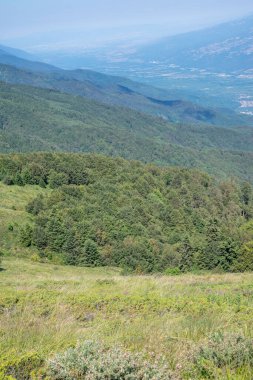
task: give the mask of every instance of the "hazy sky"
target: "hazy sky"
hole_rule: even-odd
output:
[[[0,41],[14,42],[20,40],[25,44],[32,35],[47,33],[62,30],[72,30],[76,28],[87,30],[101,28],[128,27],[132,25],[163,25],[162,29],[167,28],[169,34],[194,29],[253,13],[253,0],[0,0]]]

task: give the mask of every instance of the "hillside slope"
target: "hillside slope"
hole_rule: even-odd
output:
[[[36,60],[34,56],[32,54],[28,53],[25,51],[19,49],[13,48],[5,45],[1,45],[0,43],[0,57],[1,55],[1,54],[6,53],[8,54],[22,59],[35,61]]]
[[[212,127],[179,125],[168,123],[163,120],[123,108],[112,107],[79,97],[72,96],[50,90],[40,89],[27,86],[11,86],[0,82],[1,97],[0,102],[0,152],[55,151],[96,152],[133,159],[138,159],[145,162],[155,162],[163,165],[167,164],[201,168],[222,177],[230,175],[238,176],[253,181],[252,150],[253,128],[245,128],[233,130]]]
[[[32,220],[25,225],[22,220],[19,231],[20,243],[27,247],[34,246],[41,257],[55,258],[65,263],[76,265],[98,266],[102,264],[119,266],[139,272],[163,271],[167,268],[178,267],[182,272],[197,268],[201,269],[246,270],[252,262],[247,255],[247,248],[251,249],[253,206],[253,188],[247,183],[238,184],[233,181],[218,183],[207,175],[196,170],[173,168],[159,168],[153,165],[144,165],[138,162],[93,155],[40,153],[27,155],[0,155],[0,178],[7,184],[40,186],[47,189],[34,199],[30,199],[26,209],[30,213]],[[53,190],[48,193],[48,186]]]
[[[16,52],[18,51],[17,50],[12,48],[1,45],[0,46],[0,60],[1,64],[13,65],[14,66],[19,68],[23,68],[34,71],[42,72],[57,71],[57,68],[53,66],[40,62],[34,61],[27,58],[29,58],[29,54],[24,52],[20,54]]]
[[[251,120],[248,116],[239,114],[228,108],[216,107],[215,108],[205,107],[191,101],[178,98],[175,92],[166,90],[162,90],[119,77],[106,75],[87,70],[62,70],[58,68],[38,62],[34,62],[19,58],[0,51],[0,80],[8,83],[17,84],[22,84],[45,88],[55,89],[63,92],[81,96],[91,99],[97,100],[110,105],[119,105],[157,116],[160,116],[170,121],[176,122],[205,124],[230,127],[234,126],[251,125]]]

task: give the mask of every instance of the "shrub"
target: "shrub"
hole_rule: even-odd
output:
[[[14,229],[13,223],[12,225],[11,222],[8,226],[8,231],[11,231],[11,233]]]
[[[88,238],[85,242],[84,247],[84,251],[83,264],[87,266],[94,267],[102,265],[102,260],[97,244],[93,240],[89,239]]]
[[[248,242],[243,245],[240,251],[240,254],[237,260],[234,264],[234,265],[231,269],[234,271],[243,272],[248,271],[252,271],[253,269],[253,259],[252,261],[253,253],[253,240]]]
[[[15,185],[21,186],[25,186],[24,185],[23,179],[20,173],[16,173],[16,174],[13,180]]]
[[[9,176],[7,176],[3,178],[3,182],[4,184],[9,186],[14,185],[14,181],[13,177]]]
[[[35,253],[32,255],[31,255],[30,259],[32,260],[30,261],[37,262],[41,262],[42,260],[39,254]]]
[[[173,276],[180,275],[182,273],[178,267],[174,267],[172,268],[167,268],[164,273],[165,273],[165,275]]]
[[[23,247],[30,247],[32,244],[32,238],[33,230],[31,226],[27,224],[28,225],[26,225],[20,229],[19,236],[19,240]]]
[[[68,176],[64,173],[59,173],[53,170],[51,170],[48,177],[48,181],[50,188],[54,189],[60,187],[60,186],[68,184]]]
[[[32,162],[23,167],[21,174],[23,184],[38,185],[46,180],[46,168],[42,165]]]
[[[43,208],[44,206],[43,201],[43,197],[40,195],[34,199],[27,204],[26,206],[26,210],[29,214],[30,213],[35,216],[39,214]]]
[[[66,352],[57,355],[48,362],[48,375],[55,380],[76,380],[80,379],[93,380],[114,380],[118,379],[123,380],[168,380],[172,378],[165,365],[159,364],[151,364],[143,359],[142,354],[135,354],[125,351],[118,347],[110,349],[96,342],[87,341],[74,348],[70,348]]]
[[[219,370],[225,369],[236,370],[245,366],[253,369],[253,339],[247,338],[241,335],[233,334],[225,334],[217,333],[211,336],[206,344],[200,346],[193,355],[193,361],[196,373],[204,378],[217,378],[216,375]]]
[[[10,380],[14,379],[21,380],[27,380],[31,379],[32,373],[35,370],[40,368],[43,362],[37,355],[32,353],[22,356],[18,358],[9,358],[3,359],[0,365],[0,379]]]

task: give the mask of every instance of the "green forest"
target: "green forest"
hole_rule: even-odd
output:
[[[171,165],[175,166],[196,167],[220,178],[237,177],[253,183],[253,155],[252,151],[253,141],[253,133],[251,127],[229,128],[224,128],[212,126],[169,123],[161,118],[154,117],[125,108],[110,106],[77,96],[73,96],[55,91],[23,86],[17,86],[0,83],[0,152],[4,153],[19,152],[51,151],[66,152],[85,152],[100,153],[109,156],[120,156],[127,159],[139,160],[145,163],[153,163],[165,166]]]
[[[230,180],[217,182],[214,178],[197,170],[192,170],[177,168],[160,168],[154,165],[144,165],[139,162],[90,154],[33,153],[25,154],[1,155],[0,160],[0,177],[4,184],[22,186],[27,185],[40,186],[42,190],[38,196],[28,202],[26,209],[32,216],[31,222],[20,226],[18,233],[20,245],[26,247],[35,247],[40,258],[77,266],[118,266],[127,272],[144,273],[161,272],[176,273],[199,270],[242,271],[252,270],[253,228],[253,190],[250,183]],[[43,189],[51,189],[43,194]]]

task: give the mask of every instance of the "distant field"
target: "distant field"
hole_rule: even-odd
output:
[[[243,336],[252,337],[253,327],[253,274],[227,274],[185,275],[174,277],[136,276],[122,277],[117,270],[108,268],[96,269],[57,266],[50,264],[43,264],[22,259],[9,258],[3,259],[0,275],[0,357],[16,360],[23,355],[35,353],[44,359],[78,341],[87,339],[100,340],[110,345],[121,344],[127,349],[135,351],[145,351],[148,356],[165,355],[170,367],[174,370],[184,363],[184,359],[189,352],[206,341],[210,334],[221,332],[232,334],[237,333]],[[232,371],[228,366],[216,373],[216,379],[252,379],[252,373],[248,365]]]

